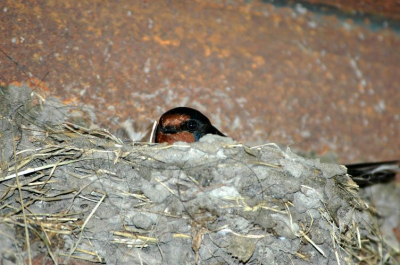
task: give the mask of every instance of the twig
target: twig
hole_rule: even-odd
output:
[[[38,171],[46,169],[51,168],[58,165],[58,166],[65,165],[81,161],[86,160],[90,160],[93,158],[88,158],[86,159],[79,159],[62,162],[58,163],[58,162],[53,164],[47,165],[40,167],[33,168],[29,168],[25,170],[18,173],[18,176],[22,176],[25,175]],[[6,176],[6,177],[0,179],[0,182],[15,178],[17,175],[17,173]]]
[[[21,185],[20,180],[19,182],[19,177],[17,168],[15,168],[15,174],[18,190],[19,194],[19,198],[23,215],[24,225],[25,234],[27,249],[28,255],[28,259],[29,265],[32,265],[32,256],[31,251],[29,234],[26,216],[25,209],[22,192]],[[13,141],[14,161],[16,165],[17,163],[16,148],[15,141]]]

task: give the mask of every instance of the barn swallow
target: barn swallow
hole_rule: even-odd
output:
[[[178,107],[168,111],[162,115],[160,119],[156,130],[155,139],[155,143],[165,143],[172,144],[179,141],[191,143],[198,141],[202,137],[207,134],[214,134],[224,136],[226,136],[213,126],[208,118],[200,112],[194,109],[186,107]]]
[[[191,143],[197,141],[206,134],[214,134],[226,137],[226,136],[213,126],[208,118],[200,112],[194,109],[185,107],[179,107],[170,110],[163,114],[160,119],[156,130],[155,141],[157,143],[165,143],[172,144],[179,141]],[[348,173],[357,184],[361,187],[369,186],[376,183],[387,182],[393,179],[400,170],[400,161],[390,161],[366,163],[350,164],[344,165],[348,168]]]

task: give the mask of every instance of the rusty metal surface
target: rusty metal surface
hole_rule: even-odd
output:
[[[3,52],[0,56],[0,81],[4,84],[15,82],[31,82],[34,89],[42,90],[48,95],[59,97],[66,103],[93,107],[102,123],[112,129],[119,122],[131,118],[145,127],[169,108],[184,105],[196,108],[205,113],[221,131],[240,141],[251,144],[272,141],[306,150],[314,150],[320,155],[329,152],[337,152],[340,161],[352,162],[380,159],[395,159],[400,157],[400,51],[400,37],[390,29],[373,31],[366,27],[356,25],[350,20],[343,21],[333,16],[320,16],[302,9],[280,8],[256,0],[246,4],[234,1],[136,1],[121,0],[117,2],[71,1],[17,1],[5,0],[0,3],[0,44]]]

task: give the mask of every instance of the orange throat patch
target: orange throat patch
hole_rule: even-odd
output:
[[[183,131],[185,132],[181,132],[173,134],[165,134],[161,132],[158,133],[156,137],[156,141],[159,143],[165,143],[172,144],[179,141],[191,143],[195,142],[195,138],[193,134],[189,132]]]

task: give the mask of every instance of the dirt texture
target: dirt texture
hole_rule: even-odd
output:
[[[142,143],[124,143],[106,130],[86,128],[67,121],[72,108],[51,99],[45,99],[25,86],[8,86],[0,89],[1,168],[0,187],[1,204],[0,213],[0,264],[13,264],[33,260],[35,264],[48,263],[81,264],[100,262],[111,264],[338,264],[393,262],[390,249],[381,237],[376,219],[358,193],[358,188],[346,173],[346,167],[303,158],[291,152],[289,148],[284,151],[273,143],[250,148],[227,138],[209,135],[194,144],[178,143],[173,145]]]

